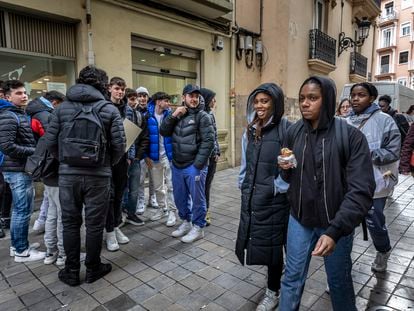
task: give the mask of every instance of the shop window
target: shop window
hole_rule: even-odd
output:
[[[30,99],[43,95],[48,91],[55,90],[59,91],[65,94],[68,87],[74,84],[75,80],[75,65],[74,61],[22,55],[0,52],[0,80],[18,79],[25,83],[25,86]]]

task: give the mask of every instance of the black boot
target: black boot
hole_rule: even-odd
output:
[[[85,282],[88,283],[92,283],[101,278],[110,272],[111,272],[112,268],[112,265],[110,264],[101,263],[97,269],[86,269],[86,273]]]
[[[59,271],[58,276],[61,281],[66,284],[72,286],[76,286],[80,285],[80,278],[79,273],[80,275],[80,270],[76,269],[70,269],[66,267]]]

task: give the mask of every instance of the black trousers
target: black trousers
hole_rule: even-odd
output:
[[[215,157],[211,157],[209,160],[209,164],[206,178],[205,187],[205,191],[207,210],[208,210],[210,206],[210,190],[211,186],[216,170],[217,162],[215,161]]]
[[[280,286],[283,269],[283,258],[278,265],[274,265],[268,266],[268,285],[267,287],[271,290],[275,292],[279,292],[281,285]]]
[[[66,255],[66,267],[73,269],[80,269],[80,246],[81,240],[80,233],[80,229],[82,222],[82,214],[83,206],[85,209],[86,241],[86,255],[85,264],[87,268],[93,270],[98,268],[101,262],[100,256],[103,237],[103,232],[108,206],[110,191],[110,177],[83,176],[75,175],[59,175],[59,197],[62,209],[63,237],[63,242]]]
[[[122,221],[122,201],[125,190],[126,192],[128,173],[128,164],[124,156],[116,165],[112,167],[112,173],[111,190],[110,203],[107,216],[106,223],[105,227],[107,232],[114,232],[114,227],[118,227]]]
[[[10,218],[11,209],[12,203],[12,194],[9,186],[4,180],[3,174],[0,173],[0,216],[2,219],[7,218],[5,219]]]

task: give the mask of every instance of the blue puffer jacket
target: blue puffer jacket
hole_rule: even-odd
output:
[[[146,154],[152,161],[157,162],[160,160],[159,157],[159,125],[157,120],[155,116],[155,102],[151,100],[148,104],[147,125],[148,126],[150,143],[149,150],[149,154]],[[172,137],[164,137],[163,142],[164,142],[164,146],[168,160],[171,161],[172,159]],[[171,108],[163,111],[163,119],[167,117],[167,116],[171,114]]]

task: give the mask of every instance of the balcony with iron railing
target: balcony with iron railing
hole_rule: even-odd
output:
[[[361,54],[357,52],[351,52],[350,55],[350,75],[358,75],[364,78],[365,79],[367,75],[367,69],[368,59],[364,56]]]
[[[335,69],[336,59],[336,40],[318,29],[311,29],[309,35],[309,54],[308,65],[310,69],[318,73],[327,74]]]
[[[398,20],[398,13],[396,10],[392,10],[392,11],[382,13],[379,18],[379,26],[381,27],[386,26],[393,23]]]

